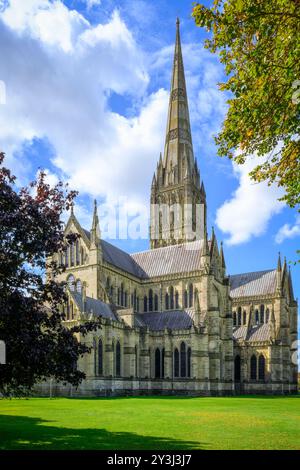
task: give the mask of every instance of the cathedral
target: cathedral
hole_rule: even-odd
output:
[[[227,274],[223,246],[219,245],[214,230],[208,237],[206,219],[206,195],[193,149],[178,19],[164,152],[160,157],[152,180],[150,207],[150,250],[129,254],[102,239],[96,202],[90,231],[80,226],[73,209],[65,228],[65,235],[76,232],[81,236],[63,253],[55,253],[52,258],[67,268],[58,280],[67,282],[68,303],[64,306],[67,326],[98,317],[102,327],[80,339],[91,346],[91,352],[80,359],[78,367],[85,372],[86,378],[77,389],[67,384],[42,384],[43,392],[60,395],[99,396],[153,394],[180,395],[288,394],[297,392],[297,365],[295,359],[297,332],[297,303],[293,294],[291,275],[285,260],[274,260],[274,267],[268,270],[231,275]]]

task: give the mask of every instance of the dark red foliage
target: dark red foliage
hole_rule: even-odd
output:
[[[36,181],[18,191],[15,186],[15,178],[8,169],[3,166],[4,154],[0,152],[0,340],[5,340],[7,352],[6,365],[0,365],[0,392],[5,395],[25,393],[29,391],[36,382],[52,377],[56,380],[70,383],[76,386],[85,376],[83,372],[74,367],[79,357],[89,351],[88,347],[78,341],[74,334],[84,335],[100,326],[95,322],[87,322],[82,325],[69,329],[64,326],[59,307],[65,300],[64,285],[50,279],[64,269],[52,261],[46,261],[53,253],[65,248],[63,228],[61,217],[63,211],[69,209],[76,194],[60,182],[52,188],[45,181],[45,173],[41,171]],[[50,274],[47,284],[45,280],[47,267]]]

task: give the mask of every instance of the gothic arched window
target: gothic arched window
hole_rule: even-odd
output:
[[[120,301],[121,299],[120,305],[123,306],[124,306],[124,285],[125,284],[121,283],[120,298],[121,296]]]
[[[76,250],[76,265],[79,265],[80,263],[80,253],[79,240],[76,240],[75,246]]]
[[[117,300],[119,307],[121,304],[121,292],[119,287],[118,286],[117,294],[118,300]]]
[[[156,293],[154,296],[154,311],[158,311],[158,296]]]
[[[188,294],[186,289],[184,292],[184,307],[187,308],[188,308]]]
[[[191,348],[189,347],[187,351],[187,377],[191,377]]]
[[[182,342],[180,346],[180,376],[182,377],[186,377],[186,346],[184,342]]]
[[[138,349],[136,345],[135,348],[135,377],[138,377],[139,375],[138,359]]]
[[[192,206],[192,230],[195,231],[196,231],[196,203],[193,203]]]
[[[115,368],[116,364],[115,347],[115,343],[113,338],[112,343],[112,367],[114,377],[115,375]]]
[[[264,323],[264,310],[265,308],[263,304],[261,305],[260,306],[260,323]]]
[[[152,312],[153,310],[153,292],[151,288],[149,291],[149,311]]]
[[[71,243],[70,246],[70,265],[73,266],[74,266],[74,243]]]
[[[77,293],[81,294],[82,288],[82,284],[80,279],[78,279],[76,283],[76,289]]]
[[[159,238],[162,238],[162,213],[160,209],[159,214]]]
[[[161,366],[161,377],[164,378],[165,374],[165,350],[163,347],[162,351]]]
[[[241,360],[239,355],[238,354],[235,358],[234,363],[234,377],[235,381],[240,381],[241,377]]]
[[[170,288],[170,309],[173,310],[174,308],[174,289],[172,285]]]
[[[98,348],[98,375],[103,375],[103,344],[101,339],[99,339]]]
[[[116,376],[119,377],[121,376],[121,348],[119,340],[116,345]]]
[[[70,318],[70,306],[69,301],[67,301],[66,306],[66,319],[69,320]]]
[[[265,380],[265,357],[262,355],[259,356],[258,365],[258,376],[259,380]]]
[[[233,326],[236,326],[237,324],[237,316],[236,312],[233,312]]]
[[[241,307],[238,307],[238,326],[240,326],[242,321],[242,316],[241,318],[242,314]]]
[[[69,267],[69,251],[68,246],[65,251],[65,266],[68,267]]]
[[[175,348],[174,353],[174,377],[179,377],[179,352],[177,348]]]
[[[155,378],[160,378],[161,376],[161,356],[160,349],[158,348],[156,348],[155,353]]]
[[[179,294],[177,290],[175,293],[175,308],[178,309],[179,307]]]
[[[169,295],[167,292],[165,295],[165,307],[167,311],[169,308]]]
[[[255,310],[255,323],[258,324],[259,324],[259,311],[257,310]]]
[[[174,212],[172,209],[170,212],[170,238],[174,238]]]
[[[257,359],[255,355],[252,355],[250,362],[250,379],[252,380],[256,380],[257,378]]]
[[[144,296],[144,312],[147,312],[148,310],[148,301],[147,296]]]
[[[189,286],[189,307],[192,307],[193,305],[193,286],[191,283]]]
[[[70,289],[70,291],[74,292],[75,290],[75,279],[73,275],[71,275],[73,274],[69,275],[67,280],[69,289]]]

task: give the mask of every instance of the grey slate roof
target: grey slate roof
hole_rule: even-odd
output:
[[[139,265],[132,257],[131,255],[116,247],[105,240],[101,240],[101,245],[103,254],[103,258],[106,262],[139,278],[147,278],[147,275]]]
[[[94,299],[89,297],[86,297],[86,312],[89,313],[93,312],[96,316],[102,316],[100,317],[111,319],[115,321],[118,321],[118,319],[111,309],[110,305],[98,299]],[[81,294],[75,292],[71,292],[71,294],[79,308],[81,312],[83,311],[82,296]]]
[[[270,324],[262,324],[260,325],[256,325],[250,328],[248,332],[247,331],[247,326],[242,326],[234,327],[233,332],[233,338],[236,340],[256,341],[260,342],[261,341],[266,341],[270,340]]]
[[[229,276],[230,288],[230,294],[232,298],[247,297],[257,296],[262,295],[271,294],[275,293],[276,287],[276,270],[269,270],[265,271],[262,271],[240,274]]]
[[[200,269],[200,262],[203,240],[196,240],[196,241],[149,250],[142,252],[131,254],[132,259],[138,264],[148,277],[155,277],[170,274],[176,274],[178,273],[195,271]]]
[[[147,279],[153,277],[192,271],[200,269],[200,259],[203,240],[199,240],[182,244],[153,249],[133,254],[129,254],[113,245],[105,240],[101,239],[100,241],[102,249],[104,261],[120,269],[141,279]],[[90,232],[84,230],[88,238],[90,238]]]
[[[146,279],[171,274],[179,274],[185,272],[190,272],[200,270],[201,251],[203,244],[203,240],[199,240],[182,244],[153,249],[131,254],[129,254],[106,241],[101,239],[101,244],[104,261],[140,279]],[[230,285],[231,289],[230,294],[232,298],[249,297],[272,294],[276,291],[276,270],[261,271],[239,274],[229,276]],[[90,237],[90,232],[84,230],[87,236]],[[211,241],[209,241],[209,246],[211,245]]]
[[[85,229],[82,230],[85,232],[85,233],[88,239],[90,240],[90,231],[89,231]]]
[[[191,310],[173,310],[175,311],[152,312],[140,314],[135,314],[135,325],[140,327],[145,326],[149,327],[150,330],[155,331],[160,331],[165,329],[169,329],[173,330],[178,329],[190,329],[193,323],[194,317],[194,312]]]

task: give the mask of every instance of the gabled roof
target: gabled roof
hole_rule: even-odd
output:
[[[110,305],[98,299],[94,299],[90,297],[86,297],[86,304],[85,309],[86,313],[92,313],[97,316],[101,316],[101,317],[110,319],[118,322],[118,319],[111,309]],[[70,293],[78,306],[79,310],[82,312],[83,310],[82,295],[78,293],[70,291]]]
[[[140,279],[148,279],[165,275],[196,271],[201,269],[201,253],[203,245],[203,240],[200,240],[148,250],[141,252],[130,254],[113,245],[105,240],[100,240],[104,261]],[[276,270],[261,271],[239,274],[229,276],[230,286],[231,289],[230,294],[232,298],[249,297],[271,294],[274,294],[276,289]],[[90,238],[90,232],[84,230],[87,237]],[[209,248],[212,249],[212,241],[208,241]]]
[[[160,331],[166,329],[176,330],[179,329],[189,329],[192,327],[194,319],[194,312],[191,310],[173,310],[171,311],[155,312],[151,312],[139,314],[135,314],[135,325],[140,327],[147,326],[150,330],[155,331]]]
[[[105,240],[101,239],[100,242],[104,261],[120,269],[141,279],[147,278],[147,275],[128,253],[113,245]],[[90,239],[90,233],[87,229],[83,229],[87,237]]]
[[[256,325],[250,328],[248,332],[247,331],[247,326],[242,326],[234,327],[233,332],[233,338],[236,340],[257,341],[257,342],[266,341],[270,340],[270,324],[268,323],[266,324]]]
[[[90,239],[90,232],[82,228],[73,211],[72,212],[65,227],[65,234],[73,223],[74,225],[78,231],[78,232],[82,237],[85,243],[87,243],[89,247]]]
[[[104,240],[100,241],[102,247],[103,257],[104,261],[110,264],[139,278],[148,278],[147,274],[131,255],[118,248]]]
[[[266,271],[262,271],[239,274],[229,276],[230,288],[230,294],[232,298],[247,297],[257,296],[270,294],[274,294],[276,290],[276,270],[268,270]]]
[[[129,254],[113,245],[105,240],[100,240],[104,261],[120,269],[141,279],[148,279],[152,277],[195,271],[200,270],[201,266],[200,262],[203,240],[198,240],[181,244],[168,246],[131,254]],[[84,230],[87,236],[91,236],[88,231]]]
[[[131,254],[132,259],[139,265],[149,278],[171,274],[196,271],[196,270],[200,270],[201,266],[200,259],[201,261],[201,253],[203,242],[203,240],[196,240],[196,241],[175,245],[168,246],[154,249],[138,253]]]

